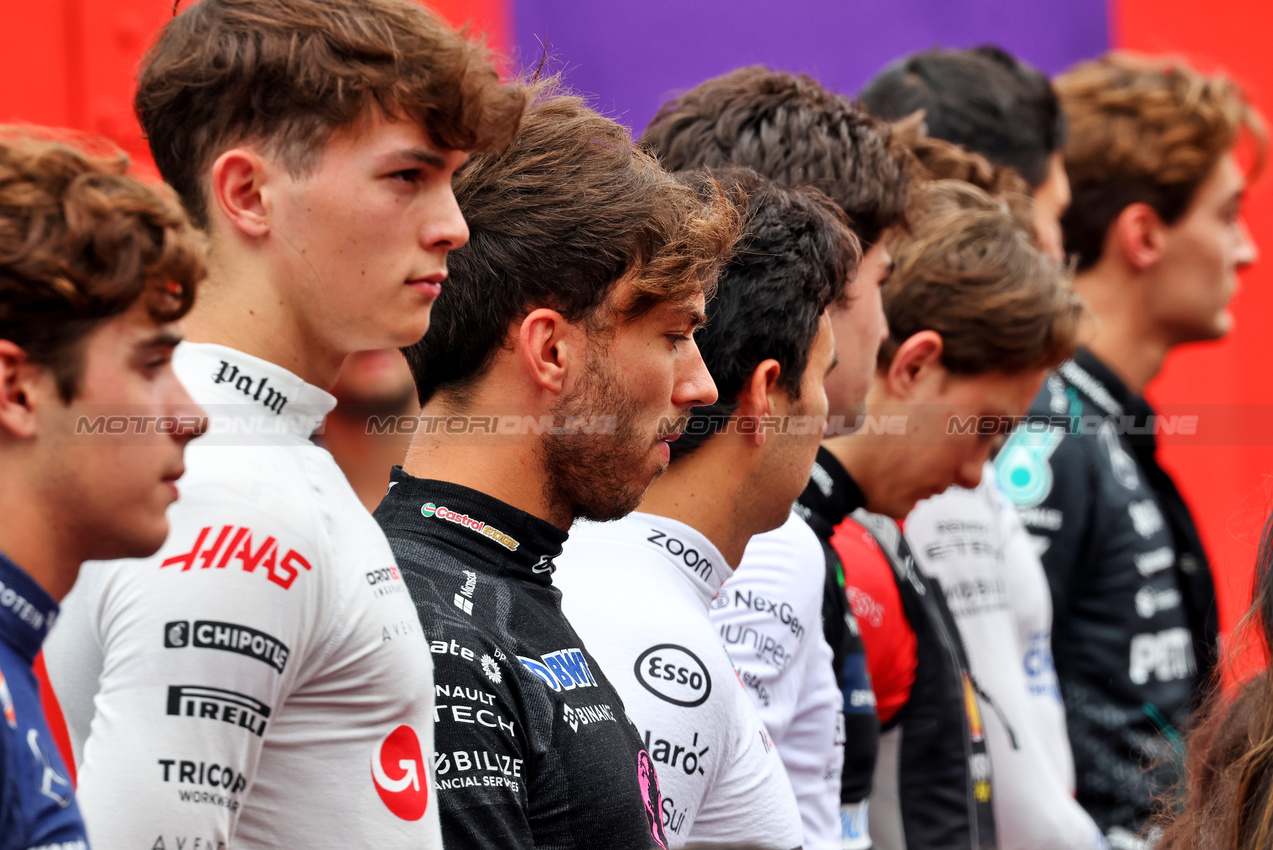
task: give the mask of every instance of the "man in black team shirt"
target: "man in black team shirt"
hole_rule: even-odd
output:
[[[406,351],[423,406],[421,426],[376,515],[390,540],[433,652],[437,700],[435,764],[444,842],[451,847],[653,848],[666,846],[655,770],[617,694],[561,612],[553,564],[576,517],[611,520],[629,513],[669,460],[669,446],[691,406],[713,403],[718,395],[693,340],[720,263],[736,236],[738,214],[722,199],[704,202],[633,146],[624,129],[544,82],[531,91],[533,103],[511,147],[474,157],[454,187],[472,236],[463,256],[455,255],[426,339]]]
[[[855,425],[874,372],[877,349],[887,332],[879,291],[893,264],[884,243],[883,234],[901,221],[911,183],[904,152],[887,127],[847,99],[826,90],[810,77],[756,67],[743,68],[707,81],[663,106],[643,135],[642,144],[673,170],[733,166],[749,167],[786,188],[815,185],[844,210],[865,254],[845,299],[827,308],[840,365],[825,380],[832,431]],[[826,568],[821,610],[835,678],[843,698],[843,727],[826,733],[844,740],[842,759],[822,745],[815,730],[801,731],[791,719],[820,716],[815,707],[824,697],[818,670],[791,667],[778,670],[743,656],[737,646],[730,650],[776,743],[794,787],[804,823],[806,846],[870,847],[864,811],[875,763],[879,729],[859,631],[846,602],[842,568],[829,543],[834,525],[860,504],[845,504],[839,514],[824,521],[802,512],[822,543]],[[725,587],[746,596],[750,583],[784,572],[788,577],[782,602],[803,611],[818,589],[799,579],[807,574],[800,556],[775,532],[754,538],[769,553],[760,573],[749,567],[752,549]],[[839,465],[825,449],[819,451],[815,474]],[[719,623],[736,612],[717,607],[712,612]],[[750,587],[751,591],[772,595],[772,588]],[[818,634],[808,630],[802,640],[814,641]]]
[[[1179,776],[1179,742],[1197,688],[1207,682],[1216,659],[1216,601],[1205,553],[1190,513],[1169,475],[1156,463],[1155,414],[1141,395],[1175,345],[1223,337],[1233,321],[1227,307],[1236,283],[1235,271],[1256,259],[1240,210],[1246,179],[1232,151],[1246,129],[1262,138],[1262,124],[1237,85],[1222,77],[1204,76],[1182,64],[1116,55],[1078,66],[1057,78],[1056,87],[1071,127],[1066,153],[1075,199],[1063,222],[1066,249],[1076,258],[1075,287],[1098,320],[1086,346],[1050,378],[1030,410],[1040,420],[1013,435],[996,461],[998,480],[1038,543],[1053,595],[1055,660],[1073,746],[1078,800],[1106,833],[1113,850],[1146,846],[1138,833],[1159,797]]]

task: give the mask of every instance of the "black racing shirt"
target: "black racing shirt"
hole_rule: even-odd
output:
[[[1054,599],[1053,654],[1065,705],[1076,770],[1077,799],[1104,830],[1121,827],[1137,833],[1153,809],[1156,798],[1170,788],[1179,776],[1179,745],[1198,685],[1206,680],[1214,663],[1216,620],[1214,588],[1196,527],[1174,483],[1157,462],[1152,408],[1091,353],[1082,349],[1048,380],[1030,410],[1029,424],[1013,434],[996,460],[997,479],[1039,545]]]
[[[388,537],[429,642],[435,672],[435,774],[444,842],[448,848],[657,848],[667,846],[660,818],[661,804],[654,767],[616,692],[560,610],[560,592],[552,585],[553,562],[568,535],[550,524],[495,499],[456,484],[414,478],[395,467],[390,490],[374,514]]]
[[[857,803],[869,797],[879,746],[880,723],[875,711],[875,700],[867,670],[865,652],[858,626],[847,600],[843,567],[830,542],[836,526],[854,511],[865,506],[866,498],[857,482],[826,448],[820,447],[809,483],[794,507],[815,532],[822,546],[826,562],[822,617],[825,637],[832,649],[835,674],[844,698],[845,733],[844,764],[841,776],[841,803]]]

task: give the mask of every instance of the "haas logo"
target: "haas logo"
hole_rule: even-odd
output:
[[[415,821],[423,817],[428,805],[428,781],[418,737],[411,727],[401,724],[378,747],[371,761],[372,778],[381,799],[393,814],[404,820]]]

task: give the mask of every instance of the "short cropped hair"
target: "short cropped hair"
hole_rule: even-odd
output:
[[[525,95],[518,87],[501,86],[483,48],[447,27],[417,3],[406,0],[202,0],[169,21],[144,59],[134,105],[160,173],[177,191],[197,225],[207,228],[209,212],[201,181],[220,151],[243,142],[260,143],[296,176],[312,170],[333,131],[355,124],[373,106],[392,118],[420,122],[437,145],[456,150],[482,150],[506,143],[515,131]]]
[[[779,72],[753,65],[707,81],[663,105],[641,137],[641,143],[671,171],[737,166],[751,169],[786,188],[812,185],[830,197],[849,218],[850,226],[865,246],[875,244],[885,230],[901,222],[906,207],[910,180],[905,149],[894,141],[889,128],[846,97],[829,92],[808,75]]]
[[[531,86],[532,103],[509,147],[473,156],[455,181],[455,195],[470,229],[469,244],[448,254],[449,277],[432,309],[430,332],[419,343],[404,349],[422,404],[443,390],[462,403],[465,391],[487,371],[498,351],[508,345],[510,326],[538,307],[556,309],[570,322],[586,322],[602,333],[617,320],[633,320],[663,302],[682,303],[712,292],[718,270],[737,234],[738,213],[721,197],[704,200],[635,147],[626,129],[588,108],[581,98],[563,92],[557,79],[545,79]],[[617,316],[600,315],[620,280],[631,283],[631,295],[615,305]]]
[[[1081,63],[1057,78],[1056,87],[1071,124],[1065,159],[1074,198],[1062,221],[1066,251],[1076,256],[1079,272],[1091,267],[1101,258],[1108,230],[1123,209],[1134,203],[1148,203],[1168,226],[1184,215],[1198,188],[1246,130],[1257,144],[1256,172],[1263,161],[1266,139],[1263,121],[1237,83],[1223,76],[1205,76],[1178,60],[1115,53],[1093,61]]]
[[[84,366],[82,340],[101,323],[122,314],[142,299],[156,322],[176,321],[190,309],[205,271],[202,241],[175,198],[125,175],[128,159],[118,152],[112,158],[96,158],[25,128],[0,128],[0,337],[20,346],[31,361],[51,370],[61,399],[69,403],[77,393]]]
[[[695,407],[681,436],[670,444],[672,462],[695,451],[728,423],[738,407],[738,396],[761,362],[773,358],[780,365],[778,384],[793,398],[800,398],[801,385],[821,315],[830,304],[843,300],[850,276],[861,259],[861,247],[838,206],[816,188],[786,190],[747,169],[726,169],[687,176],[705,198],[719,185],[743,211],[743,230],[719,277],[716,297],[707,304],[707,321],[694,337],[719,393],[716,404]]]
[[[908,217],[914,223],[910,232],[895,232],[887,242],[895,268],[881,295],[890,333],[879,350],[879,368],[887,369],[903,341],[924,330],[938,331],[944,341],[940,364],[951,373],[968,376],[994,372],[1012,374],[1056,366],[1073,354],[1082,306],[1070,286],[1067,270],[1035,248],[1029,235],[1004,204],[966,182],[941,179],[921,186]]]
[[[981,154],[995,164],[1014,168],[1034,188],[1047,180],[1050,156],[1064,147],[1065,118],[1051,84],[1042,73],[998,47],[989,45],[965,50],[932,49],[914,54],[890,64],[867,84],[859,96],[871,113],[892,122],[922,110],[929,135]]]

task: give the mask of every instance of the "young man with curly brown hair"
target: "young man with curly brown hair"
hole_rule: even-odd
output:
[[[45,719],[32,665],[84,560],[96,558],[146,557],[160,548],[170,528],[164,512],[176,499],[185,446],[202,428],[202,415],[173,373],[171,353],[181,338],[180,318],[189,310],[205,272],[202,246],[177,202],[124,175],[124,158],[100,159],[25,131],[0,129],[0,480],[0,715],[0,848],[88,847],[71,780]],[[150,422],[148,435],[93,424],[105,420],[125,424],[130,417]]]

